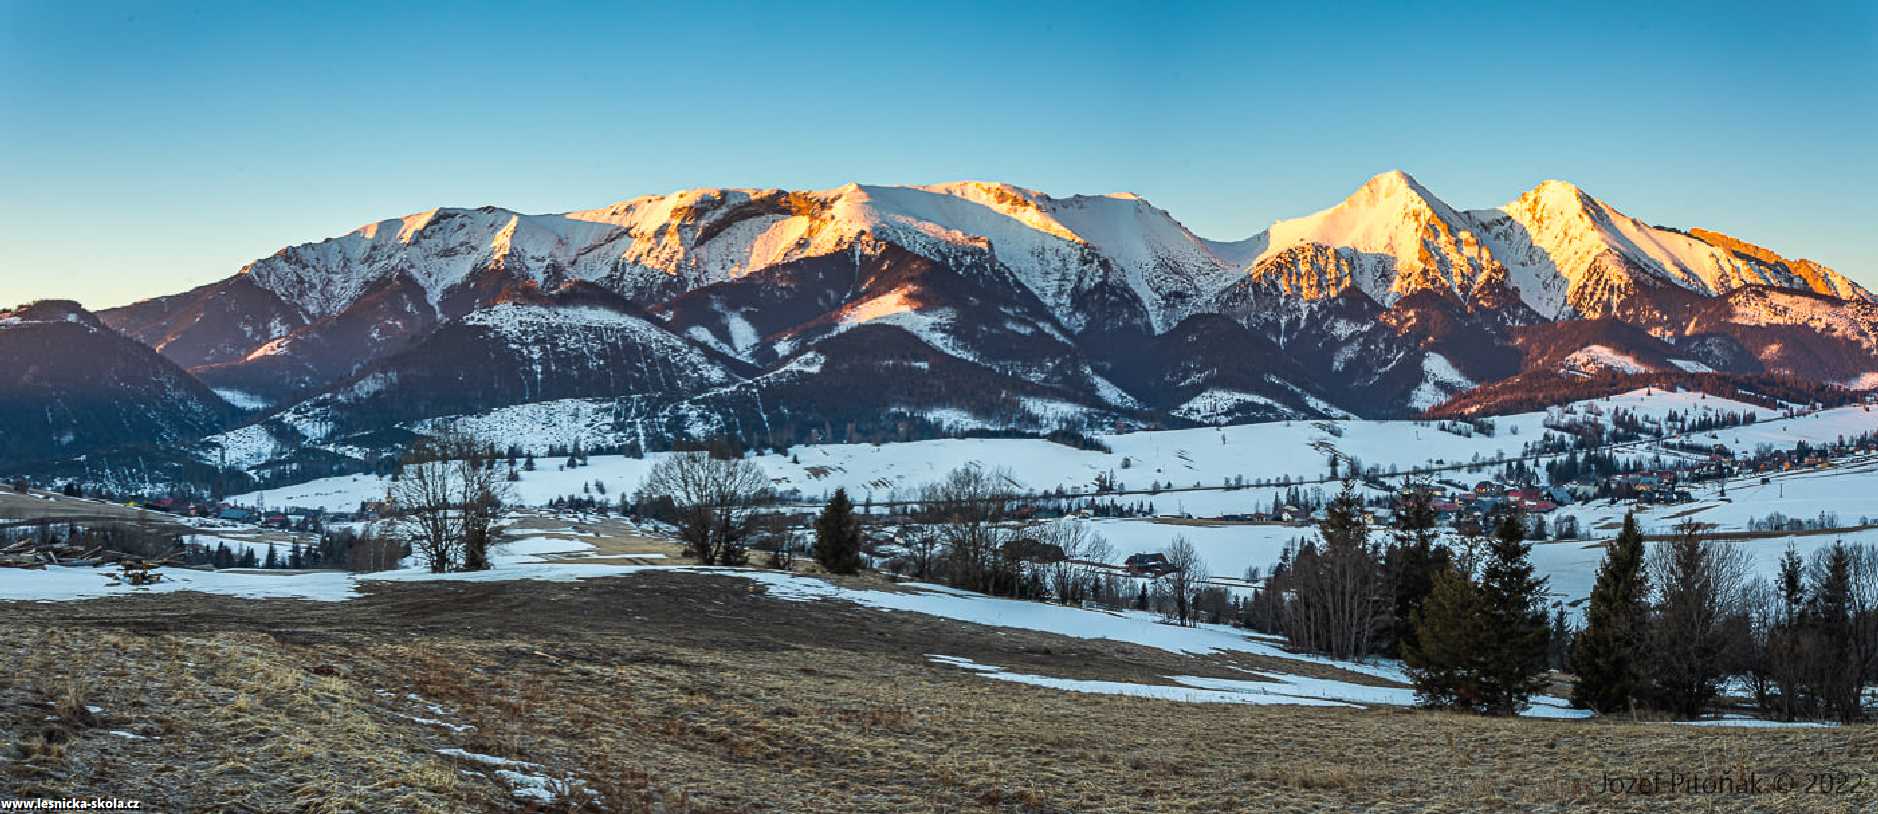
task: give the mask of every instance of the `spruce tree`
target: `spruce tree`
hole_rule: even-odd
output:
[[[1415,638],[1414,615],[1432,591],[1436,576],[1450,567],[1450,555],[1447,548],[1435,546],[1438,517],[1430,491],[1424,483],[1410,485],[1408,492],[1399,503],[1396,518],[1396,544],[1388,553],[1388,570],[1394,590],[1394,608],[1391,629],[1392,646],[1397,655],[1402,654]]]
[[[1576,631],[1571,622],[1562,603],[1554,602],[1552,619],[1549,638],[1548,665],[1550,669],[1562,672],[1569,670],[1571,648],[1576,636]]]
[[[1733,667],[1741,640],[1733,623],[1739,608],[1741,589],[1749,565],[1745,553],[1727,542],[1704,539],[1702,527],[1687,519],[1677,526],[1677,533],[1653,552],[1650,568],[1656,595],[1648,631],[1647,696],[1653,705],[1690,719],[1699,716],[1716,696]]]
[[[814,555],[817,562],[832,573],[853,574],[860,570],[862,537],[858,520],[855,516],[852,504],[844,489],[838,488],[815,523]]]
[[[1483,695],[1476,660],[1487,647],[1491,632],[1486,625],[1486,611],[1480,591],[1468,575],[1450,567],[1435,573],[1429,593],[1422,604],[1411,613],[1416,635],[1403,643],[1402,652],[1404,664],[1422,703],[1430,706],[1480,708]]]
[[[1477,663],[1482,710],[1490,714],[1513,715],[1525,707],[1529,696],[1544,685],[1550,630],[1542,599],[1547,580],[1536,577],[1529,557],[1530,545],[1525,542],[1525,525],[1519,511],[1506,513],[1492,539],[1479,584],[1486,628],[1491,633]]]
[[[1627,514],[1622,531],[1610,546],[1599,569],[1586,612],[1586,626],[1573,643],[1571,666],[1577,677],[1571,697],[1572,705],[1608,714],[1630,709],[1642,683],[1642,651],[1647,610],[1647,579],[1644,569],[1644,542],[1633,513]]]
[[[1373,635],[1388,628],[1394,599],[1386,585],[1382,553],[1370,544],[1361,500],[1356,494],[1353,482],[1345,480],[1341,491],[1326,507],[1326,517],[1318,526],[1322,542],[1309,562],[1301,558],[1296,564],[1311,576],[1293,585],[1297,604],[1317,617],[1314,637],[1291,636],[1293,642],[1341,659],[1361,659],[1371,653]]]
[[[1852,550],[1841,541],[1826,549],[1817,557],[1812,595],[1805,613],[1805,622],[1815,650],[1807,664],[1812,691],[1820,700],[1823,710],[1843,722],[1857,721],[1861,716],[1861,696],[1865,683],[1861,649],[1856,639],[1856,618],[1860,613],[1854,587]]]

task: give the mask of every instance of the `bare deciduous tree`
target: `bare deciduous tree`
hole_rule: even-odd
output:
[[[404,458],[399,478],[392,482],[390,493],[397,529],[410,540],[414,552],[434,573],[455,570],[483,570],[490,567],[488,552],[493,536],[493,526],[503,504],[512,498],[512,485],[498,476],[496,469],[489,465],[492,454],[461,433],[448,430],[416,440]]]
[[[748,535],[751,510],[761,503],[769,489],[768,478],[760,466],[743,458],[719,458],[703,452],[680,452],[666,456],[654,465],[642,487],[643,495],[670,498],[678,514],[681,538],[685,541],[689,554],[705,565],[741,565],[746,561],[745,540]]]
[[[1113,549],[1103,536],[1091,532],[1087,523],[1074,520],[1063,520],[1042,525],[1032,531],[1039,542],[1055,547],[1063,552],[1064,559],[1044,565],[1046,583],[1055,600],[1063,604],[1080,604],[1092,591],[1104,569],[1100,566],[1111,558]]]
[[[1360,502],[1352,485],[1346,482],[1343,492],[1326,507],[1326,517],[1319,527],[1320,540],[1302,540],[1288,562],[1282,560],[1267,585],[1265,604],[1279,603],[1279,627],[1294,646],[1348,659],[1370,656],[1378,637],[1392,619],[1394,593],[1380,548],[1370,541]]]
[[[906,564],[915,579],[931,579],[934,575],[935,567],[943,547],[940,534],[935,530],[924,527],[914,527],[906,533],[904,544],[906,551]]]
[[[409,539],[414,554],[434,572],[446,572],[459,562],[463,543],[461,514],[453,509],[452,502],[458,491],[454,481],[457,467],[436,439],[420,438],[405,455],[397,478],[391,482],[389,497],[393,506],[393,526]]]
[[[1002,556],[1003,546],[1014,535],[1003,525],[1009,503],[1019,491],[1019,484],[1009,470],[965,466],[952,470],[943,479],[923,488],[918,515],[920,522],[933,528],[944,551],[944,568],[947,581],[955,586],[992,594],[1007,593],[1013,588],[1015,575]]]
[[[1207,567],[1197,550],[1185,536],[1181,535],[1174,538],[1164,553],[1170,570],[1164,577],[1171,602],[1170,617],[1181,626],[1190,626],[1194,620],[1193,600],[1196,586],[1205,580]]]

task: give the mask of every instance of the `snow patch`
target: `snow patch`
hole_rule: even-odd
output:
[[[1561,372],[1588,374],[1606,370],[1629,374],[1649,372],[1652,368],[1630,355],[1601,344],[1590,344],[1564,358],[1561,363]]]
[[[262,397],[239,390],[224,388],[219,388],[212,391],[218,396],[231,405],[243,410],[251,411],[264,409],[270,406],[271,402]]]
[[[1275,401],[1261,395],[1220,388],[1209,388],[1190,399],[1172,411],[1176,415],[1201,423],[1226,424],[1238,417],[1245,408],[1252,407],[1272,408],[1285,413],[1291,412]]]
[[[1436,353],[1427,353],[1422,361],[1423,375],[1421,381],[1409,396],[1408,404],[1417,409],[1425,410],[1444,401],[1456,393],[1472,387],[1476,384],[1463,374],[1443,355]]]

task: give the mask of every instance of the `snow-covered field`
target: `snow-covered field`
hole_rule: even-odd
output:
[[[1727,500],[1720,499],[1718,485],[1703,485],[1697,489],[1697,502],[1677,505],[1643,506],[1608,502],[1562,507],[1551,517],[1575,516],[1592,540],[1608,540],[1626,512],[1634,508],[1645,534],[1668,534],[1685,518],[1715,525],[1718,532],[1748,532],[1748,520],[1776,513],[1809,520],[1824,512],[1837,515],[1841,527],[1859,527],[1878,522],[1878,461],[1860,460],[1826,470],[1801,470],[1772,476],[1764,486],[1758,476],[1738,478],[1727,483]],[[1178,535],[1193,543],[1214,577],[1238,578],[1251,566],[1267,572],[1289,542],[1317,536],[1313,527],[1262,524],[1192,525],[1141,519],[1074,519],[1108,541],[1117,564],[1131,554],[1164,550]],[[1540,574],[1549,578],[1554,599],[1570,603],[1588,596],[1603,549],[1589,540],[1536,543],[1531,554]],[[1804,557],[1836,541],[1878,544],[1878,527],[1836,533],[1799,533],[1758,536],[1734,542],[1751,557],[1759,574],[1772,577],[1789,545]],[[1372,534],[1387,535],[1388,529],[1376,528]]]
[[[120,582],[110,568],[52,566],[42,569],[0,569],[0,601],[61,601],[125,595],[184,592],[190,591],[252,599],[301,599],[321,601],[342,601],[359,596],[360,582],[431,580],[466,581],[544,580],[560,581],[631,573],[636,566],[574,564],[543,559],[547,554],[580,554],[593,547],[580,541],[546,537],[531,537],[504,543],[493,549],[493,569],[479,572],[435,574],[411,561],[399,570],[362,574],[320,570],[304,571],[226,569],[220,570],[162,569],[163,582],[134,587]],[[236,537],[197,536],[191,541],[210,546],[225,542],[232,550],[252,549],[264,557],[268,543]],[[276,543],[276,552],[285,557],[289,546]]]
[[[1286,487],[1219,488],[1228,480],[1323,480],[1334,454],[1345,472],[1350,459],[1385,468],[1449,466],[1521,455],[1523,444],[1546,436],[1547,412],[1495,418],[1496,434],[1465,437],[1427,422],[1354,420],[1285,422],[1101,436],[1112,452],[1087,451],[1035,439],[952,439],[881,445],[843,444],[795,447],[788,456],[770,454],[755,457],[779,491],[796,490],[812,501],[842,486],[859,502],[912,498],[919,488],[959,466],[1007,467],[1024,489],[1092,493],[1097,476],[1111,477],[1127,490],[1144,490],[1157,483],[1174,491],[1117,496],[1126,503],[1149,503],[1155,513],[1206,516],[1266,510]],[[1719,530],[1745,530],[1750,519],[1777,513],[1809,519],[1831,512],[1846,526],[1878,518],[1878,460],[1853,459],[1826,470],[1797,471],[1774,476],[1764,486],[1757,475],[1728,482],[1726,500],[1714,484],[1696,487],[1697,503],[1637,508],[1647,533],[1665,533],[1684,517],[1715,524]],[[1551,418],[1609,417],[1619,408],[1651,421],[1674,413],[1753,412],[1757,424],[1686,437],[1748,453],[1770,448],[1790,449],[1797,441],[1826,442],[1878,430],[1878,413],[1859,405],[1786,418],[1777,412],[1697,393],[1638,391],[1551,411]],[[1287,542],[1316,534],[1311,528],[1263,525],[1200,527],[1132,520],[1086,520],[1113,545],[1116,563],[1133,553],[1161,550],[1180,534],[1196,544],[1214,576],[1240,577],[1248,567],[1270,568]],[[514,485],[521,503],[536,504],[604,486],[607,497],[635,490],[657,459],[593,455],[588,466],[563,470],[563,460],[543,458]],[[348,510],[385,495],[385,480],[365,475],[331,478],[234,498],[238,502]],[[1586,594],[1600,553],[1577,542],[1538,545],[1533,556],[1561,601],[1577,600]],[[1593,537],[1607,537],[1629,505],[1602,503],[1564,507],[1553,517],[1573,515]],[[1790,542],[1805,554],[1834,537],[1796,536],[1743,542],[1758,562],[1770,566]],[[1620,454],[1674,456],[1653,442],[1620,449]],[[1336,484],[1310,483],[1298,488],[1328,495]],[[1458,469],[1443,475],[1467,483],[1472,473]],[[1871,532],[1856,539],[1878,540]]]
[[[779,491],[798,490],[806,499],[818,499],[840,486],[858,501],[912,498],[920,487],[961,466],[1008,467],[1024,489],[1093,493],[1098,476],[1110,477],[1123,489],[1218,487],[1229,481],[1323,480],[1330,475],[1330,458],[1340,457],[1339,472],[1347,472],[1351,460],[1386,471],[1455,466],[1521,456],[1524,444],[1546,437],[1547,412],[1496,417],[1494,435],[1462,435],[1440,429],[1433,422],[1360,420],[1293,421],[1099,436],[1112,452],[1081,450],[1036,439],[946,439],[890,444],[832,444],[795,447],[788,455],[767,454],[755,457]],[[1761,448],[1790,448],[1798,441],[1821,442],[1878,430],[1878,414],[1857,405],[1786,419],[1773,411],[1697,393],[1640,391],[1572,405],[1572,414],[1553,411],[1553,417],[1587,418],[1597,409],[1606,421],[1617,408],[1654,421],[1671,413],[1752,412],[1760,419],[1756,425],[1689,436],[1689,440],[1751,452]],[[614,495],[637,487],[656,460],[658,453],[643,459],[595,455],[587,466],[564,471],[561,460],[543,458],[515,484],[521,503],[540,504],[559,496],[578,494],[598,480]],[[268,505],[354,510],[360,501],[384,497],[386,482],[363,475],[328,478],[233,498],[244,506],[264,499]],[[1123,499],[1152,501],[1156,511],[1204,514],[1247,510],[1259,498],[1252,491],[1214,491],[1132,495]],[[1622,454],[1649,455],[1659,451],[1655,444],[1635,444],[1620,450]],[[1452,476],[1466,480],[1468,473],[1458,469]]]
[[[1704,485],[1696,494],[1698,502],[1681,506],[1657,507],[1643,514],[1648,525],[1660,525],[1664,531],[1682,516],[1726,529],[1746,529],[1750,520],[1779,513],[1791,518],[1816,519],[1822,512],[1837,515],[1842,526],[1862,525],[1878,518],[1878,458],[1856,457],[1839,461],[1830,469],[1803,469],[1772,476],[1762,485],[1759,476],[1739,477],[1728,482],[1726,501],[1715,486]],[[1606,512],[1621,515],[1621,511]]]

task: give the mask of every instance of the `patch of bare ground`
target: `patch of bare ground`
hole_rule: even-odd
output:
[[[568,556],[550,556],[549,559],[575,559],[592,564],[638,565],[655,564],[676,564],[683,556],[683,548],[668,538],[644,534],[623,519],[605,518],[571,521],[555,515],[525,515],[504,527],[505,537],[511,539],[531,537],[572,540],[592,546],[591,550]]]
[[[443,749],[529,762],[519,773],[572,782],[557,811],[604,799],[610,811],[716,812],[899,811],[1105,812],[1334,811],[1868,811],[1872,802],[1878,738],[1870,729],[1729,731],[1654,724],[1501,720],[1407,710],[1208,705],[1078,694],[1001,682],[927,661],[934,652],[1046,675],[1152,682],[1177,673],[1245,677],[1229,665],[1280,667],[1245,657],[1188,657],[1127,645],[981,627],[830,602],[780,602],[736,577],[652,572],[577,583],[423,583],[375,585],[367,598],[345,603],[253,602],[195,595],[138,596],[60,605],[5,605],[0,645],[10,668],[0,680],[0,786],[13,796],[103,795],[143,799],[160,811],[445,811],[526,809],[513,780],[482,760],[444,755]],[[1604,775],[1747,772],[1842,772],[1865,785],[1843,794],[1607,795]],[[1289,672],[1331,669],[1286,661]]]

